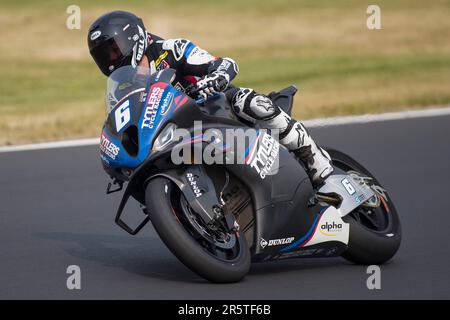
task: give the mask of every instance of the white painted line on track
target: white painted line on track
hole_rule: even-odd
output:
[[[434,117],[450,115],[450,107],[443,108],[437,108],[421,110],[413,110],[397,112],[377,114],[372,114],[353,116],[347,116],[327,118],[315,119],[303,121],[301,122],[307,127],[321,127],[342,125],[353,124],[359,124],[375,122],[379,122],[395,120],[400,120],[418,118]]]
[[[70,147],[86,146],[91,145],[95,145],[99,143],[100,139],[98,138],[91,138],[89,139],[67,140],[51,142],[31,144],[21,145],[8,146],[0,147],[0,153],[10,152],[23,151],[37,150],[50,149]]]
[[[413,110],[397,112],[377,114],[372,114],[353,116],[348,116],[316,119],[303,121],[301,122],[308,128],[312,128],[354,124],[361,124],[366,123],[408,119],[432,117],[445,116],[450,115],[450,107],[445,107],[420,110]],[[37,150],[84,146],[97,145],[101,139],[97,138],[90,138],[88,139],[68,140],[42,143],[21,145],[7,146],[0,147],[0,153],[23,151]]]

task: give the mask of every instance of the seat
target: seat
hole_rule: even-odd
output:
[[[278,106],[284,111],[288,114],[291,115],[293,104],[294,96],[298,90],[296,86],[292,85],[288,87],[279,91],[280,92],[273,92],[269,93],[268,97]]]

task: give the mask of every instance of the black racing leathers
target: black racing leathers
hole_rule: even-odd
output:
[[[202,77],[215,72],[220,72],[226,77],[229,83],[235,78],[238,72],[238,67],[236,63],[233,59],[216,57],[197,46],[189,40],[180,38],[164,40],[155,35],[151,35],[150,44],[146,52],[150,65],[151,71],[158,71],[167,68],[172,68],[176,70],[176,77],[173,84],[177,89],[184,91],[189,85],[194,84]]]
[[[258,123],[264,128],[270,129],[271,131],[278,130],[280,143],[294,152],[301,161],[305,164],[312,181],[316,185],[320,185],[333,171],[330,157],[323,148],[318,147],[303,125],[299,122],[293,119],[276,105],[266,96],[248,88],[233,88],[227,91],[227,95],[233,107],[234,112],[240,117],[251,123]],[[170,67],[176,70],[176,77],[172,85],[183,91],[192,84],[196,84],[199,79],[213,73],[219,73],[225,77],[229,84],[236,76],[238,72],[238,65],[230,58],[221,58],[215,57],[186,39],[172,39],[164,40],[154,35],[149,35],[149,46],[146,52],[150,65],[150,69],[154,72]]]

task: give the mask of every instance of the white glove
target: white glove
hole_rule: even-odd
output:
[[[215,93],[224,91],[228,86],[229,82],[229,78],[228,74],[216,72],[214,72],[208,75],[207,75],[202,78],[196,83],[196,87],[198,91],[198,95],[202,97],[206,100],[209,97],[215,94]]]

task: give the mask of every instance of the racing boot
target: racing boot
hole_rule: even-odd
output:
[[[273,103],[271,99],[264,95],[257,93],[252,89],[244,88],[240,88],[233,97],[232,102],[235,113],[240,117],[254,124],[258,123],[264,128],[268,129],[272,132],[278,129],[279,138],[279,142],[295,154],[298,159],[304,164],[313,186],[317,188],[323,184],[325,180],[333,171],[330,156],[326,151],[318,147],[305,128],[301,123],[293,119],[279,107]]]
[[[323,149],[317,146],[313,140],[312,144],[308,146],[304,146],[294,151],[294,154],[302,161],[306,168],[311,181],[315,188],[318,188],[325,183],[326,178],[332,174],[334,170],[332,164],[331,159],[328,153]]]
[[[330,156],[326,151],[318,146],[309,134],[305,127],[299,122],[291,118],[288,125],[284,131],[280,132],[279,142],[293,152],[296,157],[303,163],[314,187],[317,188],[323,184],[327,177],[331,175],[334,169],[333,168]]]

